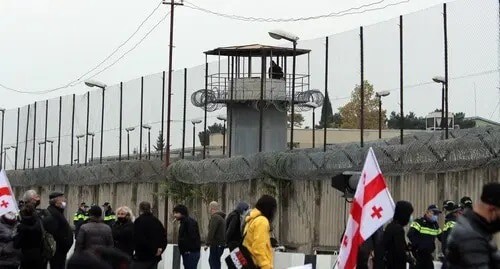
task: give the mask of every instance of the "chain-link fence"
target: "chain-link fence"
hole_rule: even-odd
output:
[[[324,94],[327,89],[334,112],[348,102],[352,91],[363,79],[373,85],[376,91],[389,91],[390,95],[383,98],[383,106],[388,115],[393,111],[406,115],[410,112],[423,117],[441,106],[441,85],[431,79],[436,76],[448,77],[449,112],[463,112],[467,116],[479,116],[487,120],[500,120],[499,97],[499,2],[494,0],[474,1],[463,0],[446,4],[446,9],[441,5],[369,26],[358,29],[329,36],[327,47],[325,38],[299,41],[297,47],[311,50],[308,58],[298,58],[296,74],[310,74],[308,86],[298,91],[318,90]],[[167,88],[166,84],[168,73],[162,72],[109,87],[90,91],[82,95],[69,95],[32,104],[0,113],[4,122],[1,138],[1,165],[8,169],[30,169],[55,165],[93,164],[111,160],[140,159],[164,155],[165,148],[156,149],[158,137],[166,137]],[[190,181],[202,181],[196,175],[203,172],[207,178],[225,181],[255,177],[255,166],[263,166],[259,170],[279,178],[309,178],[308,171],[314,170],[331,172],[358,165],[365,148],[354,150],[355,144],[335,146],[334,150],[324,153],[313,150],[277,153],[262,153],[249,158],[239,157],[215,161],[203,161],[198,164],[182,162],[171,168],[177,178],[187,181],[188,174],[194,176]],[[402,146],[374,144],[383,163],[393,171],[401,172],[428,169],[454,169],[461,166],[474,167],[482,163],[491,152],[478,136],[496,141],[496,130],[489,134],[482,129],[477,131],[467,130],[453,132],[458,138],[439,143],[429,138],[434,151],[421,141],[436,134],[418,135],[418,141],[409,140]],[[191,155],[192,144],[199,148],[198,132],[218,121],[217,116],[225,113],[225,107],[208,113],[207,124],[191,125],[191,119],[204,119],[204,111],[189,102],[193,93],[205,88],[205,65],[173,72],[172,119],[170,132],[172,149],[185,148],[186,155]],[[231,69],[227,61],[209,62],[207,74],[224,73]],[[319,116],[313,124],[310,112],[303,112],[306,126],[318,124]],[[282,67],[288,77],[291,73],[291,60]],[[259,62],[255,60],[253,70],[259,70]],[[245,69],[246,62],[238,63],[238,68]],[[176,150],[173,157],[182,156],[182,151]],[[468,161],[462,158],[460,154],[467,154]],[[178,171],[189,167],[193,171]],[[441,152],[440,147],[453,153]],[[422,167],[417,169],[413,163],[418,163]],[[327,144],[337,143],[328,139]],[[238,165],[247,169],[235,169]]]

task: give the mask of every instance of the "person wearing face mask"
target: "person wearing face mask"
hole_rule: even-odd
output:
[[[50,269],[64,269],[65,267],[66,257],[68,252],[73,244],[73,233],[70,225],[64,215],[64,211],[66,207],[66,200],[63,193],[59,192],[54,192],[49,195],[49,205],[47,210],[50,215],[44,218],[43,219],[43,226],[47,232],[53,236],[56,243],[56,249],[55,254],[50,261]]]
[[[131,209],[125,206],[123,206],[117,209],[117,220],[114,224],[112,228],[112,232],[114,243],[115,248],[120,250],[132,257],[134,250],[134,225],[133,223],[134,217]]]
[[[406,241],[404,227],[408,225],[411,221],[411,215],[414,210],[412,204],[406,201],[398,201],[395,207],[395,211],[392,222],[387,225],[384,232],[383,239],[383,244],[385,253],[386,269],[406,269],[408,263],[414,265],[415,261],[409,253],[408,245]]]
[[[441,239],[441,230],[438,223],[438,216],[442,213],[436,205],[430,205],[424,215],[424,216],[413,221],[408,232],[408,238],[411,244],[411,248],[416,260],[416,269],[434,269],[433,254],[436,248],[436,244],[435,243],[436,239]]]
[[[454,202],[450,200],[446,200],[443,204],[443,207],[446,212],[445,221],[441,238],[442,245],[441,246],[442,253],[444,254],[446,250],[447,240],[456,223],[457,220],[460,213],[460,207]],[[442,269],[446,269],[448,268],[447,264],[446,259],[442,259]]]
[[[20,264],[20,251],[14,247],[14,237],[16,232],[17,222],[17,218],[15,212],[8,212],[0,217],[0,268],[5,269],[17,269]]]
[[[229,250],[231,251],[238,247],[241,242],[242,238],[242,232],[241,227],[242,217],[249,208],[248,204],[244,202],[239,202],[234,211],[230,213],[226,219],[226,239]]]
[[[469,269],[476,268],[482,269],[495,268],[500,268],[500,254],[495,243],[494,236],[500,229],[500,183],[496,182],[483,185],[482,193],[479,201],[473,205],[472,210],[466,210],[463,216],[459,218],[448,239],[446,251],[446,258],[448,262],[448,268],[452,269],[459,268]]]

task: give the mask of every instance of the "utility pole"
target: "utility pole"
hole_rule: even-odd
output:
[[[169,51],[169,55],[168,78],[168,91],[167,114],[167,121],[166,150],[166,154],[165,163],[167,167],[170,163],[170,144],[171,128],[170,130],[171,122],[171,108],[172,86],[172,78],[173,48],[173,42],[174,20],[174,10],[176,5],[183,5],[183,0],[179,3],[175,2],[175,0],[171,0],[170,2],[164,1],[163,0],[163,4],[170,4],[170,30]]]

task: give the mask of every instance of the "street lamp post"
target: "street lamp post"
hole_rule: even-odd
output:
[[[445,118],[445,110],[447,110],[448,105],[448,101],[445,96],[446,80],[443,76],[437,76],[432,79],[435,83],[440,83],[442,86],[441,110],[441,125],[440,123],[441,130],[445,129],[445,136],[447,140],[448,138],[448,116],[447,114]]]
[[[53,145],[54,141],[52,140],[46,140],[46,142],[51,144],[51,166],[52,166],[54,165],[53,160]]]
[[[100,164],[102,164],[103,150],[103,145],[104,119],[104,115],[105,93],[105,89],[107,85],[103,83],[98,81],[89,80],[84,83],[89,87],[97,87],[101,89],[102,89],[102,97],[101,116],[101,124],[100,143]],[[92,161],[93,159],[93,153],[92,155]]]
[[[86,135],[81,134],[83,135],[78,135],[76,136],[77,140],[77,158],[76,160],[79,165],[80,161],[80,139],[84,137]]]
[[[27,158],[28,165],[28,169],[30,169],[30,164],[31,158]]]
[[[38,161],[39,165],[39,169],[41,166],[41,146],[44,145],[45,145],[45,141],[40,142],[38,143],[39,145],[39,157],[38,155],[39,159],[39,163]],[[44,155],[46,156],[45,152]]]
[[[91,153],[90,162],[93,162],[94,156],[94,143],[95,133],[91,132],[87,133],[87,135],[92,137],[91,140],[92,138],[91,143]]]
[[[304,105],[307,107],[312,108],[313,111],[312,116],[312,148],[315,148],[315,109],[319,107],[315,102],[309,102]]]
[[[225,115],[224,115],[217,116],[217,119],[223,121],[223,128],[222,132],[223,140],[223,149],[222,147],[223,152],[222,152],[224,157],[225,156],[226,146],[226,127],[227,117]]]
[[[378,110],[379,116],[378,122],[379,120],[379,139],[383,138],[382,137],[382,98],[390,95],[390,93],[391,92],[387,91],[376,92],[376,96],[378,99],[379,106]]]
[[[127,160],[130,160],[130,132],[135,130],[135,127],[130,127],[125,129],[127,132]]]
[[[151,160],[151,128],[153,128],[149,125],[145,124],[142,125],[143,128],[148,130],[148,159]]]
[[[290,150],[294,149],[293,148],[294,136],[294,113],[295,91],[295,87],[296,65],[296,48],[297,42],[299,38],[293,34],[277,30],[279,31],[275,31],[269,32],[269,35],[273,38],[279,40],[283,39],[293,43],[293,52],[292,75],[292,88],[291,92],[292,96],[291,105],[291,121],[290,146]]]
[[[5,110],[4,108],[0,108],[0,111],[2,115],[1,127],[1,131],[0,136],[1,134],[0,143],[0,150],[3,149],[4,133],[4,126]],[[0,154],[0,165],[2,165],[2,158],[3,154]]]
[[[3,159],[3,164],[2,169],[6,170],[5,169],[6,165],[7,154],[7,150],[11,148],[9,147],[5,147],[4,150],[1,155],[3,156],[4,154],[5,156]]]
[[[202,120],[192,120],[191,123],[193,124],[193,128],[192,145],[192,156],[195,156],[195,143],[196,127],[195,129],[196,124],[198,124],[202,122]]]

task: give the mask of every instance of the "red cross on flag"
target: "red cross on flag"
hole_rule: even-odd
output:
[[[12,212],[17,213],[18,211],[17,204],[15,199],[8,179],[6,175],[5,170],[2,169],[0,172],[0,216],[1,216],[9,212]]]
[[[357,186],[345,232],[342,242],[336,268],[342,269],[351,269],[356,268],[358,250],[361,244],[393,217],[395,206],[377,161],[376,157],[372,148],[370,148]]]

